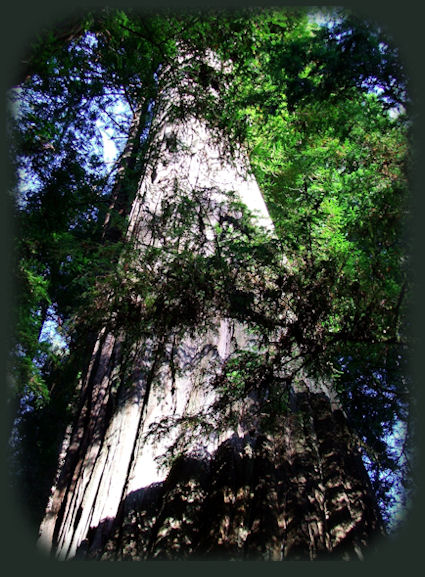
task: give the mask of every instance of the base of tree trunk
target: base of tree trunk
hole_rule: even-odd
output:
[[[365,550],[382,531],[380,519],[372,495],[368,490],[368,482],[358,450],[350,445],[350,435],[341,410],[332,410],[331,401],[323,394],[305,391],[292,396],[293,413],[282,421],[280,434],[260,435],[253,430],[242,436],[235,434],[220,445],[214,455],[209,458],[186,455],[176,460],[164,482],[155,483],[128,494],[122,502],[115,518],[105,519],[96,527],[92,528],[77,550],[76,559],[119,560],[184,559],[205,560],[277,560],[362,559]]]

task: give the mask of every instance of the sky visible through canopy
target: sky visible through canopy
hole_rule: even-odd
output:
[[[132,113],[123,92],[106,87],[101,96],[97,95],[90,101],[87,116],[83,121],[92,123],[94,129],[92,138],[86,138],[84,142],[84,150],[90,151],[97,158],[101,166],[100,171],[104,176],[106,184],[99,187],[99,194],[106,198],[113,185],[115,173],[121,154],[125,145],[129,126],[131,121]],[[40,341],[50,343],[52,348],[64,355],[68,355],[67,330],[57,312],[55,301],[50,303],[39,337]],[[24,209],[27,201],[42,185],[28,163],[28,166],[24,164],[19,168],[18,197],[17,204],[19,208]],[[406,464],[404,452],[405,425],[399,422],[387,429],[384,439],[399,464]],[[336,244],[340,232],[344,235],[345,231],[340,231],[338,226],[341,210],[336,201],[332,203],[331,194],[328,199],[329,219],[322,222],[324,229],[332,238],[328,239],[323,236],[325,249],[332,244]],[[389,516],[396,522],[397,510],[402,508],[403,490],[397,490],[400,480],[397,471],[385,471],[380,475],[389,477],[393,485],[392,495],[396,501],[390,508]],[[90,50],[96,50],[96,37],[89,33],[82,38],[81,46],[89,47],[88,54],[91,54]],[[319,25],[325,24],[332,27],[339,18],[331,20],[319,13],[311,18]],[[364,86],[364,90],[379,98],[383,90],[377,80],[372,86]],[[394,105],[388,109],[389,116],[394,119],[404,111]],[[79,149],[81,136],[76,129],[74,146]],[[296,162],[300,162],[300,167],[305,160],[305,156],[293,162],[292,169],[297,170]],[[290,115],[285,110],[286,117],[282,116],[281,122],[292,121]],[[101,77],[103,71],[94,64],[94,71]],[[292,183],[290,181],[282,185],[285,192],[285,186],[289,190]],[[42,147],[50,147],[50,142],[42,142]],[[345,157],[342,149],[337,152],[349,160],[349,154]],[[17,89],[15,100],[19,100],[19,89]],[[277,132],[281,129],[282,125],[277,124]],[[326,151],[327,141],[323,140],[323,144]],[[368,459],[364,456],[365,464],[369,465]],[[21,101],[20,106],[25,107],[25,101]],[[381,376],[376,373],[375,378],[380,380]],[[296,245],[294,250],[299,250],[300,245]],[[343,359],[337,357],[340,361],[343,368]],[[86,163],[82,154],[82,164]],[[83,170],[90,171],[85,165]],[[19,117],[19,108],[15,115]],[[334,222],[334,228],[328,224]],[[290,213],[292,205],[288,204]],[[317,140],[320,146],[320,135]],[[321,153],[319,147],[315,151]],[[304,174],[303,169],[299,173]],[[43,102],[37,103],[42,106]]]
[[[92,142],[93,149],[103,161],[106,173],[114,174],[114,170],[125,143],[125,137],[117,129],[112,119],[116,118],[120,123],[125,119],[124,125],[129,123],[131,118],[131,111],[124,98],[118,98],[105,108],[105,112],[99,114],[95,122],[96,127],[101,136],[101,146],[97,139]],[[50,307],[40,335],[40,341],[48,341],[53,348],[66,354],[68,347],[67,340],[56,319],[54,312],[54,307]],[[404,512],[404,505],[402,501],[403,491],[399,488],[400,480],[395,473],[391,473],[393,485],[391,493],[394,500],[387,514],[391,520],[388,528],[395,527],[401,522]],[[397,455],[400,466],[405,460],[404,450],[405,424],[398,422],[391,432],[385,436],[385,440],[391,451]],[[26,187],[31,186],[32,178],[26,174],[21,176],[21,189],[24,194]],[[367,469],[370,465],[370,459],[363,453],[363,459]],[[388,473],[383,471],[382,478],[388,477]],[[23,411],[27,410],[24,402]]]
[[[96,127],[101,137],[101,146],[96,138],[91,144],[94,151],[103,161],[105,169],[105,174],[112,173],[125,144],[125,137],[119,133],[110,118],[120,121],[124,120],[130,121],[131,112],[129,107],[124,98],[120,98],[105,106],[105,112],[100,113],[95,122]],[[67,341],[62,332],[55,316],[54,307],[50,307],[48,311],[47,318],[43,325],[40,335],[40,341],[45,341],[50,342],[53,348],[65,352],[67,351]],[[30,174],[24,173],[20,175],[20,192],[24,198],[26,192],[34,186],[32,178]]]

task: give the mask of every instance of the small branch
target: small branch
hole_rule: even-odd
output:
[[[394,308],[395,318],[396,325],[399,318],[399,317],[401,305],[407,289],[407,280],[405,280],[401,288],[400,292],[395,309]]]

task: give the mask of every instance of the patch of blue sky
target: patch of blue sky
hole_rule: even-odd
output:
[[[407,499],[407,493],[401,482],[401,469],[407,466],[407,459],[405,451],[407,430],[406,424],[397,420],[391,432],[384,438],[397,464],[399,470],[389,473],[382,472],[381,479],[389,478],[392,484],[390,491],[390,495],[392,498],[392,504],[390,505],[387,513],[389,518],[389,529],[393,530],[397,528],[404,517],[406,513]]]
[[[18,179],[17,179],[16,202],[19,209],[25,209],[29,196],[37,192],[42,189],[42,182],[32,170],[30,166],[26,166],[23,160],[23,165],[18,169],[17,174]]]
[[[102,121],[103,120],[99,119],[96,121],[96,125],[100,133],[102,138],[103,154],[103,160],[106,166],[112,166],[115,162],[118,156],[118,149],[114,141],[113,136],[113,131],[110,127],[106,127]]]
[[[309,14],[310,20],[316,24],[321,27],[326,27],[330,29],[334,28],[336,25],[342,21],[342,17],[340,16],[341,8],[339,7],[314,7]]]
[[[404,519],[408,505],[408,493],[403,485],[402,480],[404,475],[403,470],[405,468],[407,460],[405,453],[406,437],[406,424],[398,420],[389,432],[385,435],[383,439],[387,445],[388,452],[398,467],[389,469],[384,468],[378,473],[379,481],[390,485],[387,495],[389,499],[389,504],[382,505],[383,509],[383,513],[386,520],[387,530],[391,533],[396,531]],[[367,471],[371,471],[373,467],[371,459],[367,454],[363,453],[362,458]]]
[[[97,149],[97,152],[101,154],[104,162],[106,172],[110,172],[123,150],[128,136],[128,129],[131,118],[131,110],[123,95],[118,94],[114,94],[113,97],[107,95],[101,106],[99,106],[97,118],[95,122],[96,127],[101,136],[102,150]]]
[[[50,306],[47,312],[47,316],[40,333],[39,340],[41,342],[48,342],[54,351],[54,352],[66,354],[69,350],[69,345],[66,336],[60,329],[59,323],[56,319],[54,308]]]

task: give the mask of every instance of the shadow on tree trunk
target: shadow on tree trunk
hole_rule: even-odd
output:
[[[282,419],[279,435],[262,435],[253,430],[243,436],[235,434],[220,445],[213,456],[182,455],[175,460],[165,481],[132,492],[122,501],[116,517],[103,520],[97,527],[93,527],[78,549],[76,559],[109,560],[334,560],[362,559],[366,548],[374,547],[374,536],[381,534],[381,523],[358,450],[347,442],[348,430],[341,410],[333,410],[327,395],[301,392],[293,396],[294,413]]]

